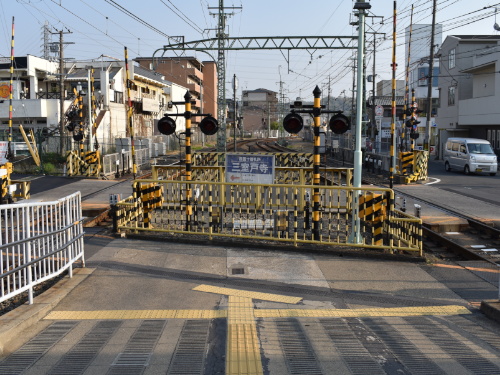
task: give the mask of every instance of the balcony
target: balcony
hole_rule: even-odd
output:
[[[59,104],[59,99],[30,99],[26,100],[12,100],[13,112],[13,118],[46,118],[56,115]],[[9,118],[9,100],[3,100],[3,103],[0,103],[0,118]]]
[[[191,98],[191,102],[195,104],[192,104],[192,109],[200,109],[201,107],[201,101],[198,99],[193,98],[192,100]]]
[[[193,83],[187,83],[186,85],[188,89],[192,92],[194,92],[198,94],[198,95],[201,94],[201,86],[199,84]]]
[[[199,70],[195,68],[187,68],[186,71],[187,75],[190,76],[195,77],[201,81],[203,80],[203,73]]]

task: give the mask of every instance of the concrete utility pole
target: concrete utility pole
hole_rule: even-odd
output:
[[[361,142],[363,97],[363,71],[359,68],[364,66],[364,42],[365,20],[365,10],[371,9],[371,4],[362,0],[355,3],[354,9],[358,10],[358,39],[357,62],[358,69],[357,74],[357,95],[356,106],[355,143],[354,159],[353,188],[361,188],[362,157]],[[349,242],[355,244],[359,244],[363,242],[360,225],[359,210],[359,191],[353,193],[352,214],[352,231],[349,237]]]
[[[236,95],[238,84],[236,74],[234,74],[233,77],[233,95],[234,117],[233,115],[234,120],[234,124],[233,128],[234,132],[234,152],[238,151],[237,150],[236,134],[237,120],[237,108]]]
[[[436,7],[436,0],[433,0],[433,10],[431,32],[430,50],[429,61],[428,84],[428,96],[427,101],[428,103],[427,107],[426,128],[424,140],[424,151],[430,151],[429,143],[430,139],[431,118],[432,106],[432,85],[433,81],[434,51],[434,39],[435,29]]]
[[[64,32],[62,30],[55,32],[51,32],[54,34],[59,34],[59,91],[60,95],[59,110],[59,121],[60,143],[60,154],[63,155],[64,151],[64,137],[65,133],[64,122],[64,102],[65,98],[64,85],[64,80],[65,76],[64,71],[64,46],[63,35],[72,33],[70,32],[72,31]],[[69,42],[65,44],[70,44]]]
[[[376,105],[375,101],[376,97],[376,41],[377,35],[384,35],[384,40],[386,33],[370,32],[366,34],[373,34],[374,37],[373,42],[373,54],[372,77],[372,99],[371,124],[372,124],[370,134],[370,139],[375,143],[375,131],[376,127],[375,110]]]

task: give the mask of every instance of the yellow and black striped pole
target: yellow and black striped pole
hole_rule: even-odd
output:
[[[78,133],[83,132],[83,97],[81,92],[78,92],[78,120],[79,118],[78,125]],[[80,158],[82,162],[84,159],[84,138],[82,138],[79,143],[80,153]],[[81,164],[80,171],[80,173],[83,173],[83,164]]]
[[[395,134],[396,112],[396,70],[397,66],[396,61],[396,1],[394,1],[393,33],[392,56],[392,99],[391,103],[392,107],[391,135],[390,154],[391,158],[390,173],[389,181],[391,190],[393,187],[394,174],[395,164]]]
[[[89,128],[89,151],[98,150],[99,145],[98,145],[96,133],[96,128],[95,126],[97,114],[96,113],[96,107],[95,88],[94,84],[95,84],[94,72],[95,72],[93,67],[91,67],[90,80],[90,85],[91,99],[90,103],[91,107],[91,112]],[[91,142],[95,139],[94,143]]]
[[[14,62],[14,21],[14,17],[12,17],[12,25],[11,48],[10,72],[9,100],[9,120],[8,143],[8,148],[6,157],[9,162],[12,162],[14,158],[14,154],[12,148],[12,140],[13,106],[13,84]]]
[[[129,128],[129,134],[131,141],[131,153],[133,168],[133,177],[135,180],[137,173],[137,169],[135,153],[134,137],[133,116],[133,109],[130,91],[130,85],[131,85],[129,69],[128,64],[128,52],[127,47],[124,47],[125,57],[126,80],[127,94],[127,116]]]
[[[313,109],[313,120],[314,118],[313,127],[314,140],[313,157],[313,185],[315,186],[313,189],[313,240],[320,241],[320,194],[319,190],[320,178],[320,155],[319,151],[320,145],[320,138],[319,134],[320,126],[320,120],[321,106],[320,101],[321,91],[317,85],[313,91],[314,98]]]
[[[185,158],[186,180],[188,182],[186,188],[186,230],[189,231],[190,227],[191,217],[193,212],[192,208],[191,199],[192,191],[190,182],[191,180],[192,167],[191,158],[191,101],[192,97],[189,91],[187,91],[184,97],[185,101],[185,135],[186,139],[185,144],[186,152]]]
[[[411,104],[412,108],[412,119],[414,119],[416,107],[415,109],[416,104],[415,91],[415,90],[416,89],[412,88],[412,100]],[[415,150],[414,149],[415,140],[412,137],[411,142],[411,151]],[[413,124],[412,125],[411,132],[414,132],[415,130]]]
[[[408,42],[408,51],[406,68],[405,81],[405,98],[403,112],[403,127],[404,131],[402,133],[402,145],[406,138],[405,151],[408,151],[408,143],[409,133],[406,137],[407,129],[409,129],[406,127],[407,113],[406,115],[407,110],[410,106],[408,102],[409,96],[409,77],[410,67],[411,47],[412,35],[413,5],[412,3],[410,19],[410,24]],[[412,91],[413,93],[413,88]]]

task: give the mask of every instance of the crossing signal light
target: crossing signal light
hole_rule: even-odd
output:
[[[66,115],[66,116],[70,122],[75,121],[80,117],[78,111],[73,109],[74,110],[69,111]]]
[[[410,134],[410,138],[415,140],[419,138],[419,133],[417,132],[411,132]]]
[[[174,133],[176,128],[176,125],[175,120],[168,116],[164,116],[163,118],[159,120],[157,125],[158,129],[159,132],[165,135],[170,135]]]
[[[408,128],[412,128],[412,127],[417,125],[421,123],[421,122],[412,117],[413,118],[411,118],[405,122],[405,126]]]
[[[73,132],[78,124],[75,122],[71,122],[69,123],[65,126],[66,128],[69,132]]]
[[[199,124],[199,127],[202,132],[207,135],[214,135],[218,130],[218,122],[214,117],[210,116],[206,116]]]
[[[50,133],[48,128],[43,128],[40,132],[40,138],[42,142],[46,141],[49,136]]]
[[[303,120],[301,116],[295,113],[290,113],[284,118],[283,122],[283,126],[286,131],[291,134],[296,134],[300,132],[302,130],[303,126]]]
[[[73,139],[78,142],[83,140],[84,136],[83,131],[79,131],[73,134]]]
[[[348,118],[344,115],[342,114],[338,114],[333,116],[332,116],[329,122],[329,126],[333,133],[338,134],[342,134],[346,132],[350,127],[350,122]]]

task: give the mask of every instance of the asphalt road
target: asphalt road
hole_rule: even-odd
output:
[[[451,191],[465,196],[474,198],[496,205],[500,206],[500,172],[495,177],[485,173],[466,175],[460,171],[445,172],[444,163],[442,160],[433,160],[429,162],[428,175],[430,179],[428,183],[437,188],[447,191]]]

